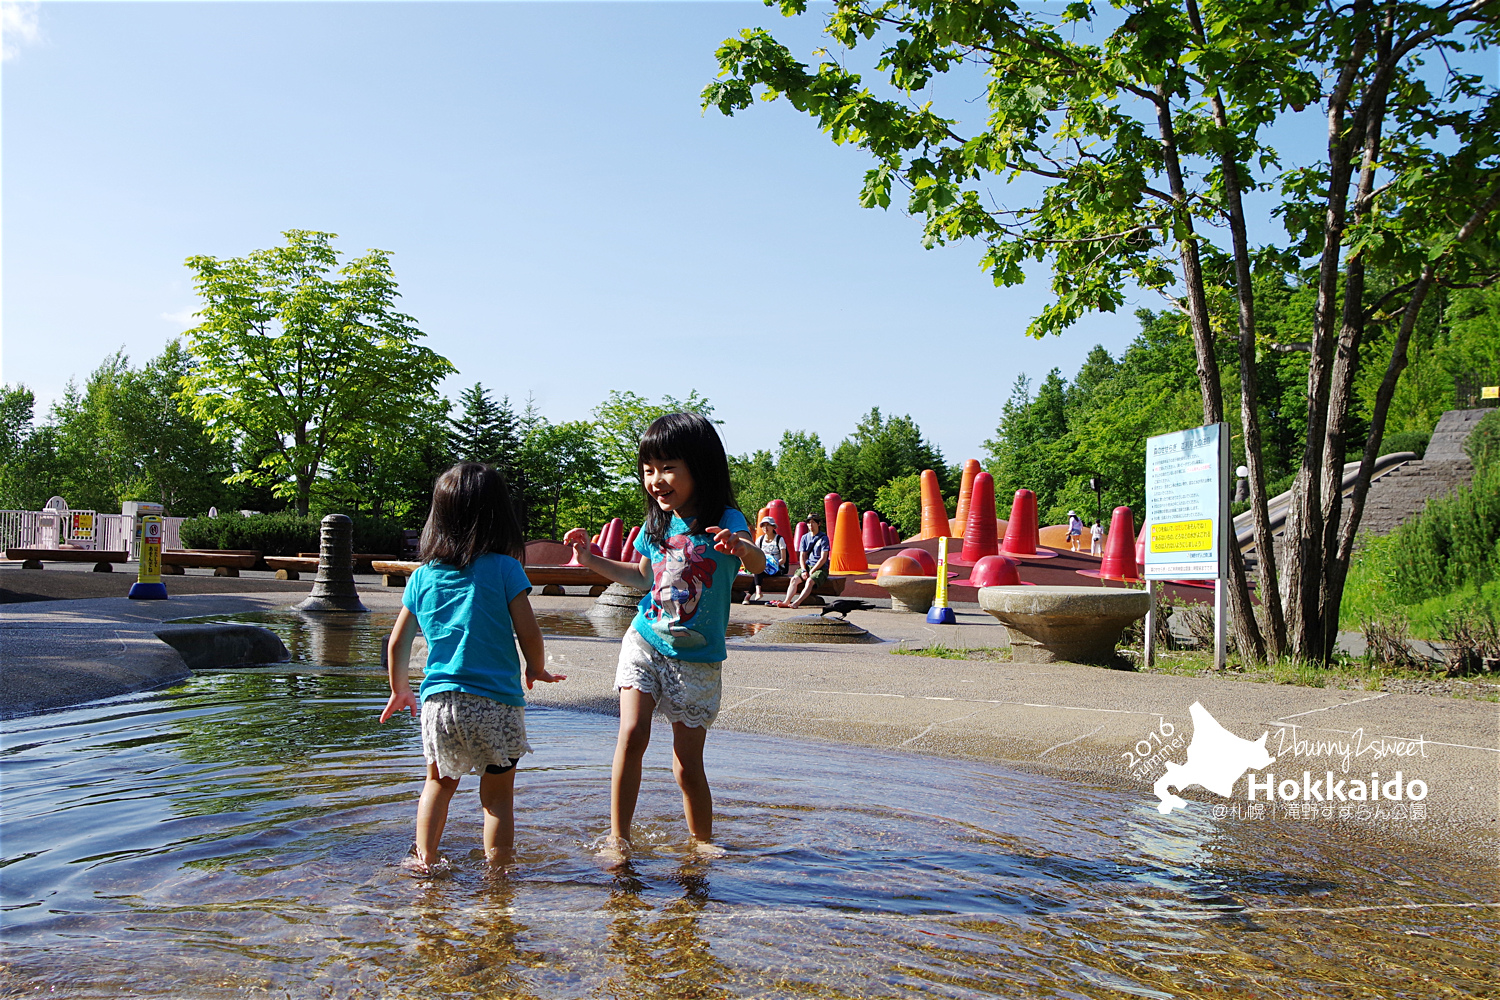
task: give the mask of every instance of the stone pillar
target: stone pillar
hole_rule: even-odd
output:
[[[352,542],[352,521],[347,515],[331,514],[322,519],[318,569],[310,596],[295,606],[298,611],[340,611],[363,612],[368,611],[359,600],[353,577]]]

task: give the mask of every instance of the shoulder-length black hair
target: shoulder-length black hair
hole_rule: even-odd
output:
[[[509,489],[503,474],[495,468],[478,463],[466,462],[451,466],[435,482],[430,511],[420,539],[420,559],[424,562],[442,562],[464,569],[485,553],[498,552],[523,560],[525,541],[513,509]]]
[[[719,435],[710,421],[697,413],[672,413],[659,418],[649,426],[639,445],[637,481],[645,494],[646,508],[643,531],[658,547],[664,543],[672,515],[663,511],[645,489],[642,470],[646,462],[676,459],[685,463],[694,483],[693,500],[696,513],[692,530],[697,531],[718,525],[726,509],[737,507],[733,494],[726,453]]]

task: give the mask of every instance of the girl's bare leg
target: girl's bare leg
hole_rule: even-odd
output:
[[[612,770],[611,795],[611,838],[617,842],[628,843],[642,776],[642,759],[650,739],[651,717],[655,704],[654,698],[633,688],[621,688],[620,693],[620,726]]]
[[[513,860],[514,821],[513,800],[515,768],[500,774],[482,773],[480,781],[480,799],[484,817],[483,843],[487,860],[492,868],[508,866]]]
[[[459,779],[439,776],[435,763],[428,762],[426,780],[419,802],[417,818],[416,841],[419,859],[428,866],[438,861],[438,848],[444,831],[450,801],[459,784]]]
[[[673,726],[674,741],[673,752],[673,771],[683,795],[684,813],[691,836],[700,843],[709,843],[712,839],[712,795],[703,764],[703,753],[707,732],[706,728],[689,726],[677,721]]]

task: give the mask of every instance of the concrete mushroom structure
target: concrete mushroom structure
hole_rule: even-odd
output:
[[[1151,599],[1147,591],[1063,586],[1005,586],[984,588],[979,591],[979,606],[1006,626],[1012,643],[1014,662],[1045,663],[1063,661],[1109,665],[1124,629],[1147,614]]]

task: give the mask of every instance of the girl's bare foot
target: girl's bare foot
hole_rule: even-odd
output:
[[[719,857],[728,853],[724,848],[711,842],[693,839],[690,843],[690,847],[693,853],[702,857]]]
[[[604,838],[602,845],[596,853],[596,857],[613,865],[619,865],[625,863],[629,858],[631,851],[630,841],[626,838],[611,835]]]

